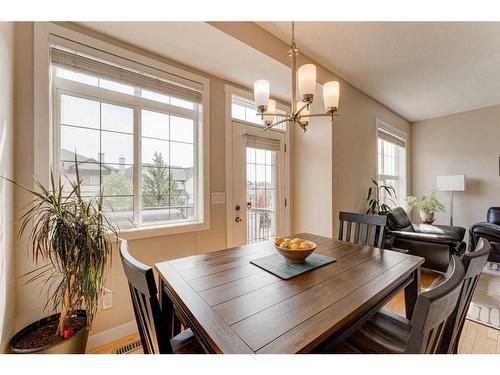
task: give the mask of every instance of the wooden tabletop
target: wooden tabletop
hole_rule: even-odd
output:
[[[294,236],[316,242],[318,253],[336,258],[338,261],[288,280],[283,280],[249,263],[253,259],[275,253],[274,244],[268,241],[210,253],[183,258],[156,264],[160,279],[177,310],[183,314],[193,329],[214,353],[292,353],[309,352],[327,338],[338,334],[389,295],[400,289],[403,282],[418,272],[424,258],[335,240],[315,235],[302,233]]]

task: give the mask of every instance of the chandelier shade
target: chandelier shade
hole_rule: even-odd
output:
[[[254,93],[256,106],[259,108],[263,108],[262,112],[264,112],[266,109],[268,105],[270,92],[270,86],[269,81],[262,79],[260,79],[254,82]]]
[[[269,99],[268,105],[267,106],[267,110],[264,115],[263,117],[266,125],[271,124],[273,123],[275,119],[276,105],[276,101],[273,99]],[[270,113],[271,114],[266,114],[266,113]]]
[[[339,81],[331,81],[323,84],[323,91],[324,103],[326,112],[328,112],[338,108],[339,102]]]
[[[300,66],[297,73],[298,77],[299,94],[303,102],[308,101],[311,97],[311,101],[315,93],[316,79],[316,66],[313,64],[307,64]]]

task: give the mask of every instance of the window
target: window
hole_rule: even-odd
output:
[[[261,116],[257,114],[257,109],[255,105],[251,100],[234,95],[232,95],[232,104],[231,108],[232,118],[236,120],[240,120],[249,123],[261,126],[265,126],[261,117]],[[286,131],[286,122],[273,127],[273,129],[276,130]],[[285,111],[277,109],[276,113],[283,113],[284,116],[286,113]],[[279,117],[276,119],[279,120],[283,118]]]
[[[198,223],[203,221],[203,172],[201,135],[202,131],[202,88],[194,82],[192,87],[163,79],[57,46],[51,46],[52,97],[55,144],[54,156],[64,177],[70,180],[76,179],[75,162],[76,157],[81,178],[82,194],[87,197],[95,196],[100,190],[104,191],[106,212],[109,218],[122,229],[140,227],[188,223]],[[71,187],[66,183],[66,192]]]
[[[377,177],[379,183],[391,186],[395,189],[396,195],[396,199],[390,199],[386,194],[384,190],[382,193],[382,200],[391,207],[398,205],[404,205],[406,197],[406,135],[402,132],[386,124],[379,120],[376,121],[377,146]]]

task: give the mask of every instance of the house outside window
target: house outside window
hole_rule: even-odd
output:
[[[377,179],[380,184],[391,186],[395,189],[396,198],[389,197],[384,190],[381,193],[381,200],[392,208],[398,206],[405,207],[405,202],[407,194],[406,189],[406,140],[407,138],[405,133],[377,119],[376,123],[377,151]]]
[[[202,90],[198,85],[188,86],[169,81],[62,47],[51,45],[51,68],[54,144],[53,156],[60,168],[67,193],[71,188],[67,180],[76,181],[75,157],[79,167],[82,195],[89,198],[103,191],[105,209],[109,218],[122,229],[163,225],[203,222],[203,164],[200,160],[203,104]]]

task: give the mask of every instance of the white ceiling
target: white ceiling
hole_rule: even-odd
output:
[[[296,40],[301,51],[389,108],[411,121],[416,121],[488,106],[500,104],[500,23],[461,23],[443,22],[439,23],[383,22],[297,22],[296,27]],[[289,71],[286,66],[204,22],[80,22],[84,26],[244,86],[250,87],[257,78],[269,78],[272,82],[272,94],[286,100],[290,92]],[[286,22],[259,22],[258,24],[288,44],[290,36],[290,24]]]
[[[416,121],[493,105],[500,104],[500,23],[440,22],[297,22],[296,27],[296,41],[300,50],[305,54],[386,106],[411,121]],[[259,25],[287,43],[290,38],[290,22],[258,22]]]
[[[290,89],[289,68],[266,55],[254,49],[212,26],[204,22],[78,22],[80,25],[123,41],[216,76],[247,87],[252,87],[254,81],[260,78],[267,77],[272,78],[272,94],[279,98],[286,99],[289,95]]]

